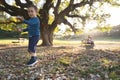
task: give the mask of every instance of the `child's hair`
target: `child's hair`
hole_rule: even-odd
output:
[[[26,8],[30,8],[31,7],[35,9],[35,11],[38,11],[38,8],[34,5],[30,5]]]

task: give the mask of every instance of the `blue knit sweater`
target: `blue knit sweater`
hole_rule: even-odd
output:
[[[40,35],[40,22],[38,17],[33,17],[35,18],[30,18],[29,20],[25,20],[22,22],[28,25],[28,27],[27,28],[22,31],[24,32],[28,31],[28,33],[29,37],[36,36],[36,35]]]

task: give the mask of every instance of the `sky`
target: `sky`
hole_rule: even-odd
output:
[[[119,25],[120,23],[120,7],[115,7],[111,8],[110,12],[111,16],[109,20],[108,18],[108,23],[111,23],[112,26]]]

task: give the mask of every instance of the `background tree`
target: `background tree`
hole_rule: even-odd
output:
[[[42,5],[36,3],[40,2],[39,3],[41,2],[43,5],[40,10],[39,13],[38,17],[40,17],[41,23],[41,31],[42,43],[41,45],[45,46],[49,46],[53,45],[53,33],[58,24],[64,23],[65,24],[69,26],[70,26],[71,29],[75,32],[76,32],[76,30],[72,23],[70,22],[69,22],[68,18],[79,18],[82,23],[83,23],[83,25],[87,18],[88,19],[98,19],[98,16],[103,18],[106,15],[103,15],[104,13],[102,15],[92,16],[96,14],[94,11],[96,9],[93,4],[97,2],[101,3],[98,5],[103,5],[105,2],[113,4],[117,4],[118,3],[114,0],[45,0],[45,2],[42,1],[44,0],[35,0],[33,1],[29,0],[25,0],[25,2],[23,2],[20,0],[14,0],[14,5],[12,5],[8,4],[5,0],[0,0],[0,9],[1,11],[5,11],[6,12],[12,16],[16,16],[20,15],[26,17],[24,18],[29,19],[26,8],[29,5],[37,4],[38,7]],[[83,10],[87,7],[88,10],[87,10],[85,14],[80,14],[80,13],[83,8]],[[90,13],[91,11],[92,13],[92,14]]]

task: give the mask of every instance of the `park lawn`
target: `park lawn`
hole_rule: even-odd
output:
[[[57,45],[80,45],[81,43],[81,41],[75,40],[77,41],[73,40],[74,41],[68,40],[54,40],[54,44]],[[108,40],[104,41],[100,40],[96,40],[95,43],[96,44],[120,44],[120,40],[118,41],[112,41]]]
[[[18,47],[11,47],[7,48],[8,46],[5,48],[0,49],[0,79],[3,80],[7,80],[9,77],[9,80],[120,80],[120,49],[119,51],[120,47],[116,47],[117,44],[119,44],[119,42],[103,41],[96,41],[95,40],[96,44],[101,44],[103,47],[98,49],[88,50],[81,48],[83,47],[75,46],[81,44],[80,41],[76,41],[60,40],[54,40],[54,44],[58,46],[48,47],[37,47],[38,60],[39,59],[40,59],[39,63],[36,65],[32,67],[28,67],[24,64],[28,61],[29,57],[29,56],[27,53],[27,47],[20,47],[22,46],[26,46],[27,44],[27,40],[25,43],[12,43],[12,41],[16,41],[16,39],[2,39],[4,40],[0,40],[0,44],[12,45],[14,44]],[[103,48],[106,47],[111,46],[107,44],[115,44],[115,46],[116,48],[111,47],[111,49],[101,49]],[[17,45],[21,45],[21,46],[17,46]],[[39,45],[41,42],[40,40]],[[102,45],[103,43],[104,44],[106,45]]]
[[[81,45],[81,41],[75,40],[54,40],[53,44],[56,45]],[[19,41],[16,39],[0,39],[0,44],[10,45],[11,43],[11,45],[14,44],[19,44],[17,45],[22,44],[22,46],[26,46],[28,42],[28,40],[24,40],[26,41],[22,43],[13,43]],[[105,41],[101,40],[97,40],[96,39],[95,44],[120,44],[120,40],[116,39],[118,40],[114,39],[110,39],[112,40],[103,40]],[[41,44],[42,41],[40,40],[38,44]]]
[[[16,41],[18,39],[0,39],[0,44],[12,44],[12,41]]]

